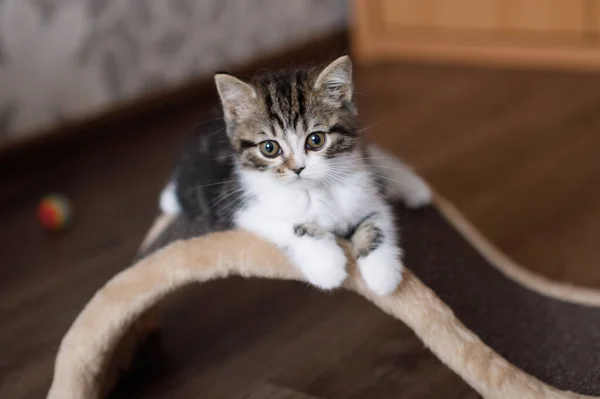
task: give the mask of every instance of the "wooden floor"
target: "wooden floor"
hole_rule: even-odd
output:
[[[600,287],[600,76],[490,70],[440,66],[392,65],[356,69],[357,98],[369,139],[386,145],[412,163],[441,193],[453,201],[490,239],[525,266],[552,278]],[[205,116],[210,102],[173,107],[131,121],[108,125],[104,135],[92,135],[72,146],[59,146],[0,161],[0,398],[42,398],[49,385],[54,357],[61,337],[84,304],[106,280],[128,264],[156,212],[156,195],[166,178],[185,132]],[[237,398],[241,399],[376,398],[477,398],[477,394],[429,353],[407,327],[387,317],[362,299],[347,293],[322,294],[298,283],[233,280],[193,288],[171,302],[160,336],[150,343],[130,374],[126,375],[110,398]],[[76,207],[74,227],[64,235],[50,236],[40,231],[35,219],[35,203],[40,196],[51,191],[65,192]]]
[[[392,66],[358,70],[359,106],[372,141],[384,143],[411,163],[443,195],[454,202],[480,230],[499,247],[524,266],[551,278],[600,288],[600,75],[574,75],[545,72],[499,71],[480,69],[413,66]]]

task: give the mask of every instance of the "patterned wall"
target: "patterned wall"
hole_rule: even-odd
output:
[[[0,144],[34,134],[41,129],[58,124],[70,118],[82,117],[126,100],[131,100],[157,89],[180,84],[191,78],[239,63],[245,60],[344,26],[347,18],[347,0],[0,0]]]

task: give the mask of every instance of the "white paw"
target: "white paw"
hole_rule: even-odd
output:
[[[392,247],[380,247],[365,257],[358,260],[358,265],[362,276],[367,286],[376,294],[380,296],[384,296],[390,294],[395,291],[402,279],[402,274],[403,266],[400,257],[399,249]]]
[[[292,259],[300,269],[310,284],[324,290],[329,290],[341,286],[347,276],[346,267],[347,260],[344,251],[339,247],[334,239],[316,239],[309,237],[300,237],[293,246],[292,251]]]
[[[420,208],[426,206],[430,204],[432,200],[432,192],[430,188],[425,181],[415,175],[410,181],[404,195],[404,201],[407,207],[411,209],[415,209]]]

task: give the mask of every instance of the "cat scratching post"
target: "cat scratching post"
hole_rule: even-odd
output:
[[[350,261],[351,276],[343,287],[365,297],[382,310],[408,325],[436,356],[486,398],[573,398],[600,397],[600,292],[551,282],[529,272],[515,264],[494,248],[447,202],[438,198],[434,207],[417,212],[408,212],[398,205],[397,216],[402,227],[408,267],[400,287],[392,296],[375,297],[365,287]],[[158,220],[143,246],[143,258],[108,282],[91,300],[75,321],[62,341],[56,360],[54,377],[47,399],[97,399],[102,397],[114,382],[123,361],[128,361],[137,338],[145,332],[148,312],[170,294],[193,282],[202,282],[234,275],[290,280],[302,278],[278,249],[249,233],[238,231],[217,232],[197,237],[199,226],[181,217],[174,218],[163,215]]]

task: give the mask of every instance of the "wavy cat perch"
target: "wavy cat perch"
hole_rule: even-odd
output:
[[[600,397],[600,292],[552,282],[527,271],[512,262],[488,243],[449,203],[438,197],[434,206],[417,212],[409,212],[398,206],[397,213],[403,232],[407,269],[402,285],[394,294],[384,297],[373,296],[355,272],[353,262],[349,261],[350,276],[343,287],[363,296],[385,312],[407,324],[437,357],[486,398],[583,398]],[[169,294],[191,283],[202,282],[234,275],[299,281],[303,278],[290,264],[282,253],[271,244],[243,231],[215,232],[198,237],[198,227],[184,218],[161,215],[149,233],[142,249],[145,257],[116,276],[100,289],[77,318],[62,341],[56,360],[54,378],[47,399],[100,399],[114,383],[121,365],[129,361],[137,339],[148,332],[147,322],[154,307]]]

